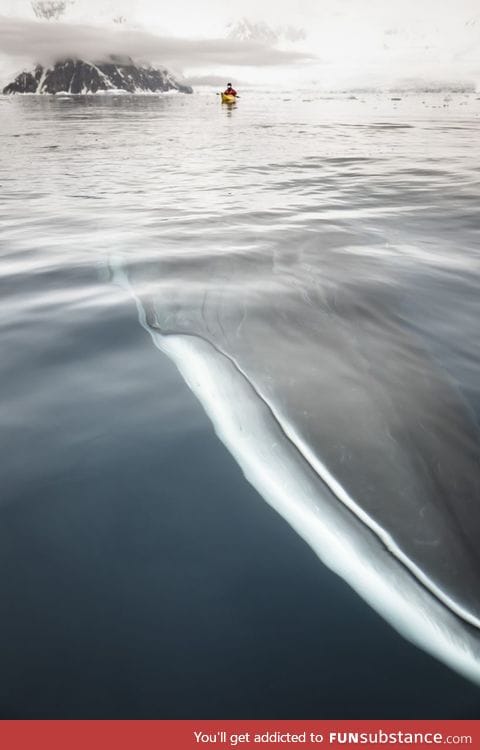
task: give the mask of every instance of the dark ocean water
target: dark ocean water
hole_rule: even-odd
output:
[[[141,321],[167,336],[201,337],[228,353],[260,386],[270,377],[272,401],[300,427],[296,382],[313,410],[326,408],[325,389],[334,378],[353,424],[364,417],[351,393],[361,385],[337,377],[343,366],[318,366],[319,351],[326,364],[348,348],[353,322],[370,315],[375,334],[355,322],[354,341],[384,359],[404,363],[406,351],[416,366],[389,377],[383,387],[425,410],[430,406],[413,375],[434,384],[431,411],[438,416],[440,442],[431,449],[449,457],[449,478],[466,460],[472,473],[458,502],[472,502],[471,522],[475,530],[479,352],[477,318],[479,169],[470,146],[478,132],[480,101],[463,96],[445,106],[442,98],[391,103],[379,97],[353,101],[288,95],[267,113],[253,94],[234,110],[222,108],[212,97],[49,99],[0,99],[1,347],[0,649],[2,718],[399,717],[480,718],[480,689],[402,637],[342,580],[323,565],[309,546],[262,498],[217,435],[209,418],[169,357],[154,346]],[[365,438],[364,474],[354,462],[344,477],[352,492],[374,480],[384,489],[391,479],[391,498],[403,496],[393,469],[375,470],[381,444]],[[359,438],[330,417],[320,437],[309,426],[305,437],[335,469],[328,438],[354,453]],[[453,580],[439,567],[439,579],[471,607],[479,571],[467,562]],[[418,471],[413,496],[424,475],[404,459],[409,446],[430,455],[413,427],[398,459],[404,475]],[[463,565],[461,554],[448,558],[457,541],[440,527],[443,558]],[[434,498],[452,486],[437,478],[423,484]],[[386,423],[391,412],[368,390],[369,415],[375,405]],[[325,372],[322,389],[313,393],[309,371]],[[459,397],[445,408],[445,381]],[[365,436],[385,422],[362,423]],[[437,558],[418,558],[436,573]],[[301,349],[288,346],[303,331]],[[308,301],[305,315],[296,298]],[[255,445],[269,438],[256,432]]]

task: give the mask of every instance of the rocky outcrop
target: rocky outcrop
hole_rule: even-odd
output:
[[[171,90],[177,90],[184,93],[192,93],[191,87],[180,84],[167,70],[161,70],[150,67],[137,66],[130,58],[120,58],[113,56],[106,62],[93,63],[77,59],[68,59],[57,63],[49,69],[39,65],[31,72],[23,72],[2,90],[4,94],[26,93],[33,94],[55,94],[59,93],[80,94],[92,94],[118,90],[130,93],[140,93],[163,92]]]

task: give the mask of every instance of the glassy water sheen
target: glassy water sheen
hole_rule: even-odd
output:
[[[268,101],[252,89],[231,109],[210,93],[159,97],[0,97],[2,299],[0,378],[3,396],[0,524],[2,681],[0,705],[4,717],[479,717],[480,649],[480,328],[480,166],[478,155],[480,100],[475,94],[356,95],[281,92]]]

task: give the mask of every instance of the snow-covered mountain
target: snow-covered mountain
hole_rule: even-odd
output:
[[[284,42],[295,42],[304,40],[306,36],[304,29],[288,26],[283,26],[273,27],[262,21],[258,22],[253,22],[243,17],[242,19],[234,23],[229,24],[227,38],[238,41],[254,41],[270,45],[274,45]]]
[[[70,59],[58,62],[50,69],[38,64],[32,72],[23,72],[2,90],[4,94],[26,93],[37,94],[56,94],[62,92],[74,94],[91,94],[119,90],[131,93],[145,93],[175,90],[185,93],[192,93],[191,87],[180,84],[167,70],[161,70],[150,67],[137,66],[130,58],[119,59],[112,55],[109,61],[96,64],[82,60]]]
[[[42,19],[49,20],[53,19],[57,20],[63,16],[67,8],[68,0],[31,0],[31,6],[33,11],[37,18]],[[74,0],[70,0],[71,5]]]
[[[247,19],[243,19],[228,26],[227,38],[238,41],[256,41],[274,45],[278,40],[278,35],[269,25],[264,22],[253,23]]]

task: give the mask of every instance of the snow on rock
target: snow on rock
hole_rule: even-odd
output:
[[[235,23],[229,23],[228,28],[227,38],[237,41],[253,41],[271,45],[286,42],[297,42],[302,41],[307,37],[304,29],[291,26],[284,27],[280,26],[273,27],[262,21],[258,22],[253,22],[246,18],[243,18]]]
[[[86,94],[120,91],[128,93],[148,93],[175,90],[185,93],[192,93],[191,87],[178,83],[168,71],[135,65],[132,59],[112,55],[108,61],[96,64],[78,59],[68,59],[58,62],[50,69],[38,64],[32,72],[22,72],[2,90],[4,94],[26,93],[35,94],[55,94],[59,93]]]

